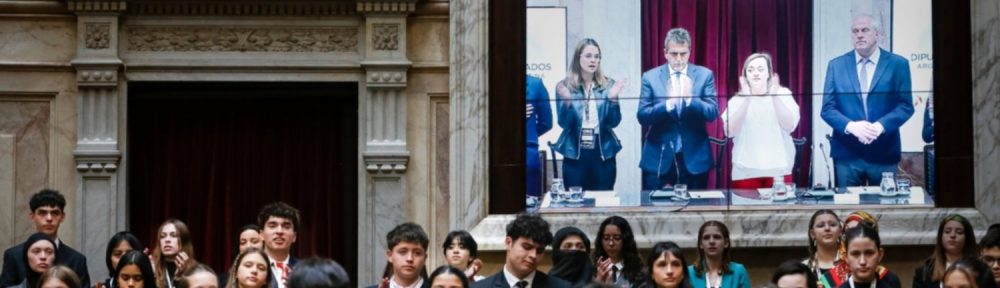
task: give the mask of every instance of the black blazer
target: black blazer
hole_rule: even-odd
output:
[[[532,288],[571,288],[571,283],[556,277],[551,277],[539,271],[536,271],[532,283]],[[508,283],[504,275],[503,270],[491,276],[480,281],[473,282],[470,287],[475,288],[511,288]]]
[[[24,280],[26,274],[28,269],[25,265],[26,261],[24,258],[25,254],[23,243],[4,250],[4,262],[2,270],[0,273],[0,287],[7,287],[17,285]],[[57,252],[56,259],[56,264],[66,266],[74,271],[80,279],[83,288],[90,288],[92,284],[89,277],[89,273],[86,262],[86,257],[63,242],[60,242]]]

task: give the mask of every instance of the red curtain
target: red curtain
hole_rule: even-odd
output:
[[[333,258],[356,276],[357,218],[357,88],[356,84],[169,83],[130,83],[127,162],[128,167],[129,227],[148,247],[154,246],[157,226],[170,217],[180,219],[190,227],[197,260],[209,265],[218,272],[230,267],[238,241],[237,230],[246,224],[254,223],[261,206],[274,201],[284,201],[300,210],[301,220],[292,254],[300,258],[318,255]]]
[[[691,62],[706,67],[714,72],[720,113],[725,110],[727,101],[739,88],[738,81],[743,62],[751,53],[767,52],[773,57],[774,71],[780,75],[781,84],[796,94],[796,100],[801,109],[801,120],[792,138],[811,137],[812,113],[812,1],[790,0],[642,0],[642,67],[643,71],[665,64],[663,40],[670,29],[677,27],[686,28],[692,36]],[[799,186],[808,183],[811,138],[797,154],[797,164],[801,172],[794,177]],[[719,166],[713,169],[722,169],[723,186],[728,187],[731,168],[731,144]],[[725,138],[721,120],[717,120],[706,125],[711,136],[719,138]],[[709,187],[714,187],[716,182],[715,171],[710,170]]]

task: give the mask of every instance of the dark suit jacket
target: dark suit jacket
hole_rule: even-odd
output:
[[[281,275],[275,275],[272,279],[272,280],[269,287],[275,288],[278,287],[278,281],[281,281]],[[288,261],[289,267],[294,268],[295,264],[297,263],[297,259],[294,257],[289,256],[289,260]],[[269,268],[268,272],[270,273],[273,271]]]
[[[549,276],[539,271],[536,271],[532,283],[532,288],[570,288],[572,284],[560,278]],[[501,271],[489,277],[471,284],[470,287],[475,288],[510,288],[504,275],[503,269]]]
[[[2,272],[0,272],[0,287],[5,287],[17,285],[24,280],[27,270],[23,243],[4,250],[4,260]],[[75,272],[82,282],[84,288],[88,288],[92,286],[90,279],[85,256],[67,245],[62,241],[57,249],[56,264],[66,266]]]
[[[831,144],[831,157],[835,159],[862,159],[871,163],[894,164],[900,161],[901,143],[899,129],[914,113],[912,101],[910,65],[907,59],[882,49],[876,66],[867,102],[868,112],[866,116],[863,106],[854,50],[830,61],[827,69],[821,113],[822,119],[833,128]],[[861,120],[881,123],[885,130],[875,141],[867,145],[860,143],[855,136],[844,133],[848,122]]]
[[[526,103],[534,105],[532,116],[525,121],[525,131],[527,145],[538,148],[538,136],[547,132],[552,128],[553,124],[552,114],[548,91],[540,78],[528,75],[526,78]]]
[[[712,166],[711,150],[707,136],[706,123],[714,121],[718,118],[718,103],[713,73],[707,68],[689,63],[686,72],[692,82],[693,94],[689,104],[683,108],[680,117],[673,111],[666,111],[667,82],[669,83],[670,71],[667,63],[643,73],[641,90],[637,117],[640,124],[648,128],[643,144],[640,166],[643,172],[661,175],[668,173],[674,158],[673,143],[680,134],[682,143],[681,151],[684,156],[685,167],[693,174],[706,173]]]

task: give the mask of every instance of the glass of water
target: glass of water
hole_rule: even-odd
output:
[[[675,197],[684,199],[687,198],[687,185],[685,184],[676,184],[672,187],[674,188]]]
[[[583,201],[583,190],[581,186],[571,186],[573,187],[569,187],[569,192],[567,201],[572,202],[578,203]]]
[[[551,187],[549,192],[551,201],[551,203],[559,203],[563,202],[563,195],[565,192],[565,188],[564,184],[563,179],[558,178],[554,178],[552,181]]]
[[[896,187],[898,192],[903,193],[909,193],[910,191],[911,185],[911,181],[912,180],[907,177],[900,177],[896,179]]]

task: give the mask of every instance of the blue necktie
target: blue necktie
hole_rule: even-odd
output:
[[[859,77],[860,82],[861,98],[866,121],[868,117],[867,100],[870,88],[867,77],[867,67],[869,63],[873,63],[868,58],[864,58],[860,60],[861,64],[861,71]]]
[[[678,117],[681,117],[683,108],[684,100],[683,98],[680,98],[675,108]],[[674,72],[675,78],[674,86],[675,85],[680,85],[681,83],[681,77],[680,79],[681,74],[679,71],[678,72]],[[684,97],[685,95],[674,95],[677,96]]]
[[[682,146],[682,137],[680,131],[678,131],[676,139],[675,138],[676,143],[673,148],[675,153],[680,153]],[[676,105],[675,109],[679,120],[681,119],[683,106],[684,106],[684,99],[680,98]],[[681,85],[681,73],[678,71],[673,73],[675,77],[674,85]],[[683,97],[688,95],[672,95],[677,96]]]

